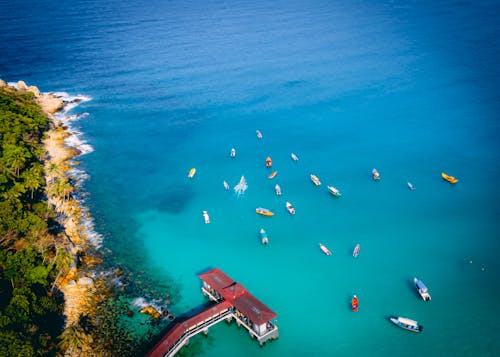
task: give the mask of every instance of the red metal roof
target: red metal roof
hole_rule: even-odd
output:
[[[208,308],[181,323],[177,323],[159,342],[151,351],[148,355],[150,357],[162,357],[182,336],[185,332],[195,327],[206,320],[223,312],[232,306],[230,302],[226,301],[222,301],[216,305]]]
[[[277,317],[277,314],[271,310],[265,305],[257,299],[250,293],[246,292],[246,294],[239,297],[235,299],[232,303],[236,309],[242,313],[251,321],[259,325],[263,324]]]
[[[235,282],[218,268],[214,268],[204,273],[199,274],[199,278],[204,281],[208,284],[220,294],[222,295],[223,289],[228,286]]]
[[[215,268],[199,275],[200,279],[204,281],[220,294],[225,300],[230,302],[251,321],[259,325],[267,322],[278,316],[276,314],[251,294],[240,284],[235,282],[219,269]]]

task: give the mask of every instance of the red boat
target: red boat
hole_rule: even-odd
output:
[[[351,301],[351,308],[353,312],[358,312],[358,299],[356,295],[354,295]]]

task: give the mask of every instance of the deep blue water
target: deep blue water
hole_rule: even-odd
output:
[[[9,81],[23,80],[44,90],[86,94],[94,98],[75,109],[90,114],[74,124],[96,151],[81,157],[81,166],[91,177],[85,184],[97,231],[104,236],[104,247],[113,251],[117,260],[142,268],[153,278],[174,286],[173,309],[177,314],[203,303],[197,272],[217,265],[278,313],[281,337],[262,349],[235,325],[213,327],[207,340],[198,339],[200,356],[281,356],[324,355],[495,356],[499,354],[500,284],[496,281],[499,273],[500,191],[496,182],[500,174],[500,69],[500,5],[495,1],[342,2],[334,1],[213,1],[88,1],[74,2],[34,1],[14,2],[0,1],[0,78]],[[396,328],[387,321],[389,314],[413,318],[424,324],[424,332],[417,336]],[[417,275],[429,286],[433,299],[429,304],[419,300],[410,282]],[[244,174],[250,187],[240,199],[222,188],[223,179],[234,186]],[[271,154],[278,174],[271,182],[263,160]],[[271,209],[277,214],[271,218],[258,217],[253,211],[260,205]],[[360,297],[360,313],[352,314],[348,306],[352,293]],[[264,247],[258,242],[258,229],[265,227],[271,243]],[[442,170],[460,179],[454,187],[440,179]],[[338,200],[328,194],[325,185],[335,185],[344,195]],[[323,256],[317,245],[321,240],[334,252],[332,257]],[[291,201],[298,212],[293,218],[285,211],[284,201]],[[318,189],[308,180],[312,172],[324,183]],[[213,223],[204,226],[201,211],[207,208]],[[383,176],[376,184],[369,172],[375,166]],[[350,255],[357,242],[362,244],[359,258]],[[283,197],[274,196],[274,183],[282,185]],[[189,168],[197,167],[195,180],[186,179]],[[237,149],[237,159],[228,158],[231,146]],[[301,158],[297,165],[289,158],[292,151]],[[257,128],[265,135],[259,142],[254,134]],[[418,188],[414,191],[407,190],[407,179]]]

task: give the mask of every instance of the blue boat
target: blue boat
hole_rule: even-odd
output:
[[[406,330],[418,333],[422,331],[423,330],[423,326],[418,324],[418,322],[407,318],[401,317],[390,317],[390,321],[396,325],[397,326]]]
[[[261,240],[262,244],[268,244],[268,239],[266,231],[262,228],[259,233],[260,233]]]
[[[430,301],[431,299],[431,297],[428,291],[428,289],[421,280],[420,280],[415,277],[414,280],[415,285],[420,295],[424,301]]]

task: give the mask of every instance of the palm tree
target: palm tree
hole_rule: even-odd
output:
[[[23,172],[22,176],[24,180],[24,184],[26,188],[28,188],[31,192],[31,199],[33,200],[34,191],[41,187],[43,184],[43,179],[42,175],[43,169],[42,165],[36,162],[29,170]]]

